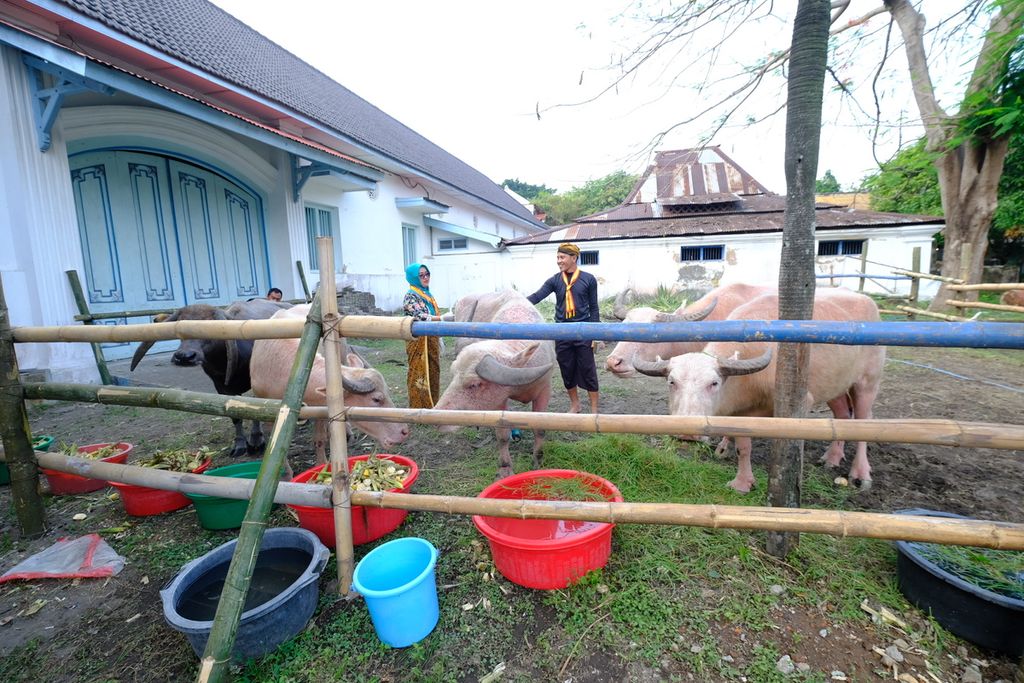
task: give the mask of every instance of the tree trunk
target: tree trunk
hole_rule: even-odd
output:
[[[779,284],[779,320],[803,320],[812,318],[816,283],[814,275],[815,185],[818,161],[824,76],[826,67],[830,4],[829,0],[801,0],[798,6],[793,32],[787,102],[785,169],[787,188]],[[776,417],[801,416],[805,403],[809,346],[805,344],[779,344],[776,366],[774,412]],[[769,484],[769,505],[781,507],[800,507],[803,454],[803,440],[776,440],[772,442]],[[783,558],[798,543],[799,535],[792,533],[769,532],[767,549],[770,554]]]
[[[942,276],[958,278],[964,268],[962,261],[963,244],[972,244],[970,262],[965,266],[970,283],[981,283],[989,230],[997,205],[998,185],[1009,149],[1009,137],[979,143],[967,142],[948,152],[936,160],[942,200],[946,221]],[[944,302],[953,296],[946,283],[942,283],[928,310],[944,312],[950,308]],[[978,291],[964,292],[966,300],[975,301],[978,297]]]
[[[949,115],[939,106],[932,83],[924,46],[925,19],[908,0],[883,0],[902,34],[915,98],[925,130],[928,150],[939,154],[936,164],[946,225],[942,275],[959,278],[962,267],[961,258],[964,244],[972,244],[970,263],[966,265],[971,282],[980,283],[988,238],[988,232],[997,204],[998,187],[1009,145],[1009,134],[994,138],[977,133],[955,147],[949,147],[953,136],[959,132],[957,119]],[[978,57],[968,86],[961,101],[966,103],[971,96],[988,91],[1006,75],[1009,60],[1005,52],[1005,37],[1019,30],[1024,14],[1024,3],[1005,3],[993,18]],[[930,305],[929,310],[946,310],[945,299],[951,298],[944,283]],[[969,293],[968,298],[976,299],[976,293]]]

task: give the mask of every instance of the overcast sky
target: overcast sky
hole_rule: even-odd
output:
[[[693,85],[706,77],[707,58],[678,74],[700,46],[693,44],[646,69],[611,92],[586,105],[549,108],[589,99],[610,83],[617,72],[608,67],[637,42],[641,25],[621,14],[636,3],[606,0],[524,0],[514,3],[442,0],[415,2],[380,0],[370,3],[305,0],[213,0],[218,5],[406,125],[500,183],[507,177],[566,190],[620,169],[639,174],[650,161],[649,147],[652,137],[713,100],[694,94]],[[711,140],[772,191],[785,193],[783,161],[785,110],[753,126],[746,122],[777,109],[785,98],[785,85],[776,80],[749,101],[733,125],[718,132]],[[872,171],[871,128],[863,115],[831,93],[826,99],[818,177],[830,168],[845,189]],[[785,18],[770,18],[748,27],[730,39],[710,79],[720,94],[735,86],[725,76],[788,43],[793,29]],[[891,155],[899,142],[920,137],[916,109],[904,84],[905,61],[902,51],[890,58],[891,74],[882,76],[883,102],[893,122],[902,116],[907,124],[882,128],[880,157]],[[657,149],[696,147],[725,107],[699,122],[672,132]],[[878,59],[862,57],[844,63],[864,107],[875,107],[868,86]],[[957,92],[962,64],[937,69],[938,88]],[[883,35],[889,16],[876,17],[866,30]],[[854,0],[850,18],[878,3]],[[717,44],[721,38],[711,29],[703,32],[702,45]]]

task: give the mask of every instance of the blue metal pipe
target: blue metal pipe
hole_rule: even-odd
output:
[[[443,336],[530,340],[611,341],[667,342],[674,341],[800,342],[851,345],[874,345],[932,347],[958,347],[1024,349],[1024,323],[963,322],[854,322],[832,321],[752,321],[728,320],[720,321],[659,323],[536,323],[525,324],[415,321],[410,331],[416,336]]]

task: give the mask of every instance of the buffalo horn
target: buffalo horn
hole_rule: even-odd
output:
[[[474,298],[470,305],[469,311],[467,313],[464,321],[471,322],[473,321],[473,317],[475,313],[478,303],[478,299]]]
[[[374,382],[370,379],[366,378],[358,379],[354,378],[343,372],[342,379],[343,389],[351,393],[364,395],[373,392],[376,388]]]
[[[225,386],[230,384],[234,373],[239,365],[237,341],[233,338],[224,340],[226,351]],[[214,320],[227,320],[231,319],[222,309],[216,309],[212,316]]]
[[[649,376],[662,377],[667,376],[668,372],[668,360],[663,360],[659,355],[655,361],[649,361],[643,360],[637,357],[633,357],[633,365],[634,369],[641,373]]]
[[[155,341],[143,341],[137,348],[133,356],[130,366],[130,371],[134,371],[148,351],[155,343]],[[174,322],[178,320],[180,310],[168,316],[164,317],[160,320],[154,320],[154,322]]]
[[[628,310],[625,303],[627,297],[631,294],[632,290],[628,288],[617,294],[614,305],[613,312],[613,316],[619,320],[624,321],[628,313]]]
[[[530,384],[540,379],[552,369],[554,363],[533,367],[511,367],[498,362],[492,355],[486,354],[478,363],[475,370],[478,376],[487,381],[504,386],[522,386]]]
[[[717,304],[717,298],[713,298],[705,308],[693,312],[677,314],[658,313],[655,318],[655,322],[696,322],[704,319],[712,313]]]
[[[719,370],[721,375],[724,377],[750,374],[764,369],[770,363],[772,356],[772,351],[769,347],[760,357],[748,359],[718,359]]]

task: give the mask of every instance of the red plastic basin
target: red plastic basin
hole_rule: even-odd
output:
[[[109,482],[103,479],[90,478],[54,470],[42,469],[43,473],[47,476],[50,486],[51,495],[69,495],[92,492],[106,487]],[[119,442],[115,444],[118,448],[118,452],[114,455],[102,459],[102,462],[108,462],[121,464],[125,463],[133,448],[132,444],[125,442]],[[78,447],[78,453],[89,453],[112,444],[108,442],[82,446]]]
[[[376,540],[397,529],[407,517],[408,510],[373,508],[353,505],[351,509],[353,540],[355,546]],[[335,548],[335,527],[332,509],[297,505],[288,505],[298,516],[300,526],[314,533],[327,547]],[[410,469],[402,487],[391,489],[391,492],[407,492],[418,477],[418,467],[414,461],[403,456],[378,454],[377,458],[390,460]],[[323,469],[329,465],[325,464],[311,468],[294,477],[292,481],[296,483],[308,483]],[[349,457],[348,463],[350,473],[355,463],[367,460],[369,455]]]
[[[566,520],[526,519],[478,516],[472,518],[478,530],[488,539],[495,567],[509,581],[528,588],[545,589],[559,589],[570,585],[589,572],[606,566],[611,550],[612,523]],[[573,470],[535,470],[498,480],[483,490],[477,497],[499,499],[545,499],[542,495],[527,493],[531,484],[542,479],[581,479],[591,490],[610,502],[622,502],[623,498],[615,485],[599,476]]]
[[[189,505],[193,502],[183,494],[178,492],[115,482],[109,483],[118,490],[126,514],[133,516],[148,516],[161,514],[177,510]],[[212,460],[208,460],[191,472],[199,474],[205,471],[211,464]]]

